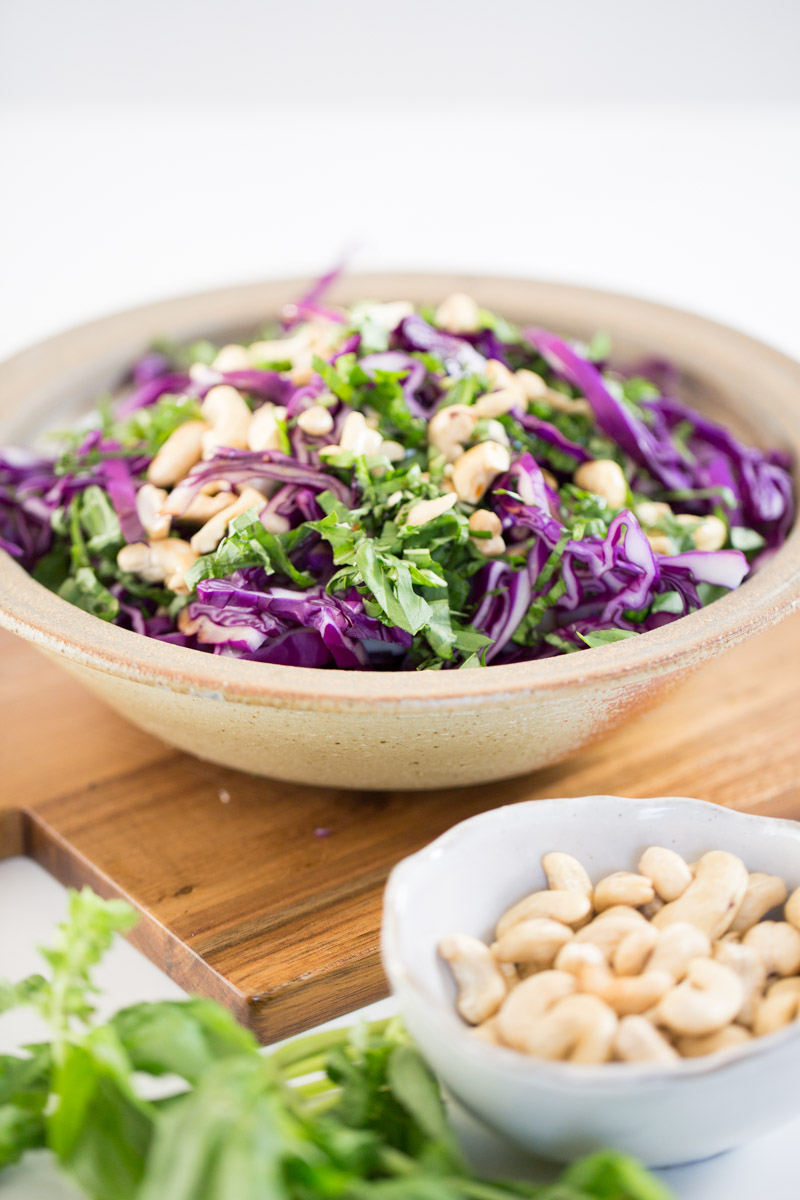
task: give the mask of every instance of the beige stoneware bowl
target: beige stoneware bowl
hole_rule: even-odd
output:
[[[369,673],[284,667],[213,656],[144,638],[101,621],[64,602],[33,581],[10,557],[0,552],[0,624],[26,638],[138,726],[192,754],[250,772],[305,783],[368,789],[423,788],[475,783],[515,775],[564,759],[647,707],[718,652],[764,630],[790,612],[800,597],[800,530],[795,528],[785,546],[755,578],[707,609],[636,639],[560,658],[463,672]],[[684,373],[683,397],[757,443],[787,448],[800,460],[800,366],[769,347],[706,319],[633,298],[563,285],[508,279],[420,274],[351,276],[337,285],[335,300],[408,298],[430,304],[455,289],[473,293],[480,303],[521,322],[545,325],[580,337],[602,328],[612,335],[619,359],[657,353],[673,359]],[[33,347],[0,366],[0,441],[25,441],[87,409],[96,395],[119,386],[127,367],[156,336],[228,338],[247,333],[303,291],[307,281],[290,280],[225,289],[154,304],[88,324]]]

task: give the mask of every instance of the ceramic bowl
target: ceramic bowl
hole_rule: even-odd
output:
[[[753,1041],[741,1049],[663,1066],[615,1063],[587,1066],[538,1060],[475,1039],[456,1012],[453,980],[435,950],[441,936],[460,931],[488,940],[498,916],[526,893],[547,886],[540,860],[545,852],[558,849],[576,855],[595,880],[615,870],[632,869],[648,844],[672,847],[692,862],[709,849],[725,849],[740,856],[751,870],[780,875],[792,889],[800,884],[800,826],[794,822],[746,815],[698,800],[675,798],[636,800],[607,796],[523,802],[484,813],[461,823],[394,868],[386,887],[382,939],[383,961],[406,1025],[445,1084],[477,1117],[524,1148],[562,1162],[607,1146],[627,1151],[651,1166],[666,1166],[708,1158],[779,1126],[800,1112],[800,1023]]]
[[[719,651],[759,632],[788,613],[800,597],[800,530],[795,529],[784,547],[757,576],[711,607],[639,638],[560,658],[466,672],[366,673],[275,666],[213,656],[150,640],[100,621],[50,594],[0,551],[0,623],[29,640],[138,726],[192,754],[251,772],[306,783],[367,789],[422,788],[474,783],[519,774],[565,758],[645,708]],[[703,319],[640,300],[574,287],[517,280],[434,275],[353,276],[339,283],[335,299],[407,297],[428,304],[457,289],[471,292],[484,304],[520,321],[546,325],[579,337],[607,329],[622,360],[655,353],[671,357],[684,371],[683,396],[754,441],[788,448],[800,460],[800,366],[747,337]],[[100,393],[118,386],[128,366],[156,335],[228,337],[250,331],[304,289],[305,281],[295,280],[234,288],[160,303],[98,321],[42,343],[0,366],[0,441],[27,441],[44,427],[68,421]]]

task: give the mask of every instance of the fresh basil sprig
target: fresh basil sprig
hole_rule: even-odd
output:
[[[84,891],[69,893],[69,913],[51,949],[42,951],[50,973],[0,986],[0,1012],[25,1004],[34,1007],[50,1025],[52,1041],[0,1059],[0,1169],[16,1162],[29,1150],[47,1147],[74,1184],[91,1200],[502,1200],[523,1196],[552,1200],[671,1200],[668,1191],[635,1161],[609,1150],[573,1164],[555,1185],[481,1180],[466,1162],[450,1126],[438,1082],[397,1020],[381,1021],[352,1030],[336,1029],[295,1039],[266,1056],[226,1010],[205,999],[135,1005],[122,1010],[106,1023],[95,1023],[93,971],[117,932],[129,931],[137,917],[128,905]],[[174,1082],[165,1095],[152,1100],[140,1081],[148,1078]]]

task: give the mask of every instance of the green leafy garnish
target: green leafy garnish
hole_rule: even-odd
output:
[[[126,419],[113,423],[107,432],[125,445],[138,445],[146,454],[155,454],[177,428],[185,422],[200,419],[200,402],[191,396],[166,394],[160,397],[154,404],[137,410]]]
[[[234,571],[260,566],[269,574],[279,574],[289,579],[299,588],[307,588],[314,583],[313,577],[296,569],[288,555],[304,534],[301,530],[281,535],[270,533],[261,523],[257,509],[253,507],[231,521],[228,534],[214,552],[200,557],[186,573],[186,585],[193,590],[204,579],[229,577]]]
[[[634,631],[615,628],[611,629],[600,630],[584,634],[579,632],[578,635],[588,646],[595,647],[626,640],[639,635]]]
[[[743,552],[748,553],[761,549],[766,544],[764,538],[754,530],[743,526],[731,526],[729,530],[729,536],[731,544],[734,548]]]
[[[453,1133],[438,1082],[397,1020],[378,1021],[359,1028],[326,1030],[288,1042],[266,1057],[227,1011],[204,999],[137,1004],[120,1010],[106,1023],[93,1022],[93,973],[115,934],[132,928],[134,911],[121,902],[103,900],[87,890],[69,893],[69,918],[59,929],[54,947],[43,952],[50,974],[0,986],[0,1010],[30,1004],[49,1022],[51,1041],[0,1058],[0,1169],[17,1162],[30,1150],[47,1148],[71,1182],[91,1200],[464,1200],[507,1200],[524,1195],[539,1200],[671,1200],[669,1192],[637,1162],[609,1150],[575,1162],[555,1184],[482,1180],[469,1166]],[[160,1099],[148,1099],[143,1081],[161,1079]]]

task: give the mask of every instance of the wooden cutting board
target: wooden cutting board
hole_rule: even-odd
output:
[[[29,854],[63,882],[127,898],[143,915],[131,940],[184,988],[218,999],[266,1041],[292,1034],[378,998],[387,992],[378,949],[382,887],[390,867],[456,822],[490,807],[536,798],[607,792],[630,796],[689,795],[760,814],[800,818],[800,676],[800,620],[800,615],[714,661],[663,704],[607,741],[562,765],[504,783],[426,793],[356,793],[267,781],[189,758],[130,726],[21,640],[0,632],[0,857]]]

